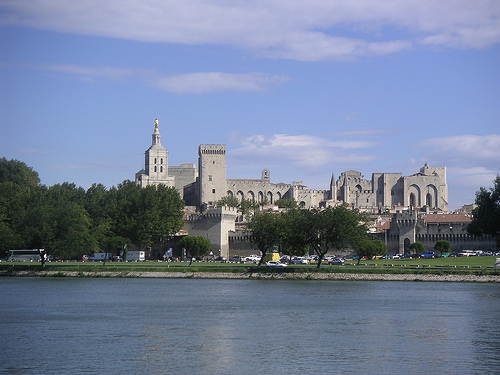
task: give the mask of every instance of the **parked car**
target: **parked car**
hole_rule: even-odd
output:
[[[215,258],[215,262],[217,262],[226,263],[227,261],[228,260],[224,257],[219,256]]]
[[[267,267],[287,267],[287,265],[278,261],[268,261],[266,264]]]
[[[490,251],[484,251],[480,250],[476,252],[478,256],[491,256],[494,254]]]
[[[329,261],[330,266],[331,265],[343,265],[344,263],[344,259],[342,258],[336,258]]]
[[[420,255],[421,258],[436,258],[436,253],[435,255],[434,251],[427,251],[421,254]]]
[[[256,255],[251,255],[247,257],[246,256],[246,261],[254,263],[258,263],[260,261],[261,257]]]
[[[457,256],[462,257],[477,256],[477,253],[475,251],[471,250],[463,250],[457,254],[459,255]]]
[[[294,257],[293,259],[292,257],[291,263],[294,264],[308,264],[308,263],[307,259],[306,259],[302,257]]]
[[[287,255],[284,255],[280,257],[280,262],[285,263],[289,263],[290,259],[291,258]]]

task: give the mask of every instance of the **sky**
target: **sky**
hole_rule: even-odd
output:
[[[446,167],[450,210],[473,203],[480,187],[490,188],[500,169],[500,2],[496,0],[378,0],[268,0],[264,1],[220,0],[0,0],[0,157],[22,161],[35,170],[47,186],[69,181],[86,189],[96,182],[111,187],[133,178],[144,166],[144,151],[150,147],[155,117],[159,120],[162,145],[169,151],[169,166],[196,162],[199,144],[226,144],[227,178],[260,178],[263,169],[268,168],[273,183],[299,181],[313,189],[329,189],[330,178],[350,169],[361,172],[367,179],[379,172],[414,174],[425,164]]]

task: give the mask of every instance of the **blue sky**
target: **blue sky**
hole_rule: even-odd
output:
[[[130,178],[144,166],[143,152],[150,146],[154,119],[159,119],[162,144],[169,152],[169,164],[196,163],[198,144],[227,144],[227,178],[260,178],[262,169],[269,168],[272,183],[301,181],[310,188],[327,189],[332,175],[352,169],[362,172],[368,180],[373,172],[399,172],[409,176],[425,164],[447,167],[450,210],[472,203],[480,186],[490,187],[500,168],[500,2],[495,0],[387,1],[346,0],[342,1],[238,1],[212,0],[86,1],[1,0],[0,5],[0,157],[21,160],[38,172],[44,185],[71,182],[86,188],[97,182],[110,187]]]

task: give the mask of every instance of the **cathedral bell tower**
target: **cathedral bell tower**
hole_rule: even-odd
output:
[[[159,132],[159,124],[158,119],[155,119],[154,124],[154,131],[152,135],[152,144],[150,148],[145,152],[145,172],[149,175],[150,183],[154,183],[154,181],[163,181],[167,180],[168,170],[168,152],[161,144],[161,136]]]
[[[152,135],[152,143],[150,148],[145,151],[145,168],[136,174],[136,182],[138,183],[143,187],[150,185],[154,185],[163,184],[167,186],[174,186],[174,178],[168,176],[168,152],[161,144],[161,136],[159,130],[159,123],[158,119],[155,119],[154,124],[154,131]]]

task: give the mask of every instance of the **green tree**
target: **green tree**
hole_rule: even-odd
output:
[[[451,244],[449,241],[443,240],[439,240],[435,243],[434,248],[435,249],[433,250],[438,251],[442,254],[445,253],[449,253],[451,250]]]
[[[0,183],[7,182],[11,182],[15,184],[15,185],[36,186],[40,183],[39,174],[29,167],[24,163],[13,159],[9,161],[5,158],[0,158]]]
[[[304,210],[305,214],[302,219],[302,224],[304,227],[304,233],[307,237],[307,242],[315,252],[319,259],[316,268],[320,268],[323,258],[330,249],[342,250],[350,247],[355,248],[366,240],[367,236],[367,218],[363,215],[356,211],[351,210],[344,206],[338,206],[334,208]]]
[[[281,218],[282,222],[281,242],[280,247],[282,253],[292,256],[302,256],[306,255],[310,248],[310,245],[308,241],[308,233],[305,232],[308,228],[302,224],[308,219],[308,211],[303,209],[290,209],[282,214]]]
[[[27,238],[23,236],[23,232],[27,229],[25,226],[25,220],[29,215],[30,208],[36,201],[37,192],[40,188],[38,174],[25,164],[19,161],[0,158],[0,254],[5,256],[8,249],[29,248],[29,242]]]
[[[202,236],[185,236],[179,242],[182,247],[185,248],[191,259],[190,264],[191,266],[192,259],[197,257],[204,256],[208,255],[211,245],[210,240]]]
[[[240,203],[240,201],[235,197],[231,195],[229,195],[222,198],[218,201],[217,200],[217,205],[222,206],[235,207],[239,207]]]
[[[134,182],[129,181],[125,181],[116,188],[110,190],[110,197],[113,201],[111,209],[114,235],[128,239],[132,243],[144,248],[144,247],[153,243],[161,242],[167,237],[174,234],[182,228],[184,211],[184,204],[179,194],[175,188],[162,185],[154,186],[149,186],[142,188]]]
[[[497,244],[497,248],[500,248],[500,177],[498,174],[494,182],[494,186],[488,190],[482,186],[476,194],[476,198],[475,202],[477,206],[473,211],[473,220],[468,226],[467,230],[469,234],[476,236],[490,235],[494,237]]]
[[[257,211],[259,207],[259,205],[252,200],[250,199],[244,199],[240,202],[239,206],[239,210],[248,221],[250,217],[251,217],[251,215]]]
[[[114,235],[112,231],[112,223],[109,195],[109,193],[104,185],[100,184],[94,184],[85,192],[84,207],[87,212],[88,213],[91,225],[91,233],[100,249],[105,250],[105,252],[113,252],[115,247],[113,239]]]
[[[262,254],[262,256],[258,264],[259,267],[263,261],[265,256],[275,248],[275,247],[280,245],[282,234],[282,226],[283,222],[279,213],[271,212],[256,212],[247,224],[247,228],[251,233],[251,241],[258,247]]]
[[[425,252],[425,248],[423,244],[419,242],[415,242],[411,244],[410,243],[409,249],[415,254],[420,254],[424,252]]]
[[[293,209],[298,208],[298,204],[296,200],[295,199],[281,198],[283,199],[279,199],[275,202],[278,207],[280,208]]]
[[[379,239],[371,240],[367,238],[359,243],[358,244],[355,251],[358,257],[358,265],[363,257],[368,257],[366,258],[371,259],[375,256],[380,256],[387,255],[387,246]]]

